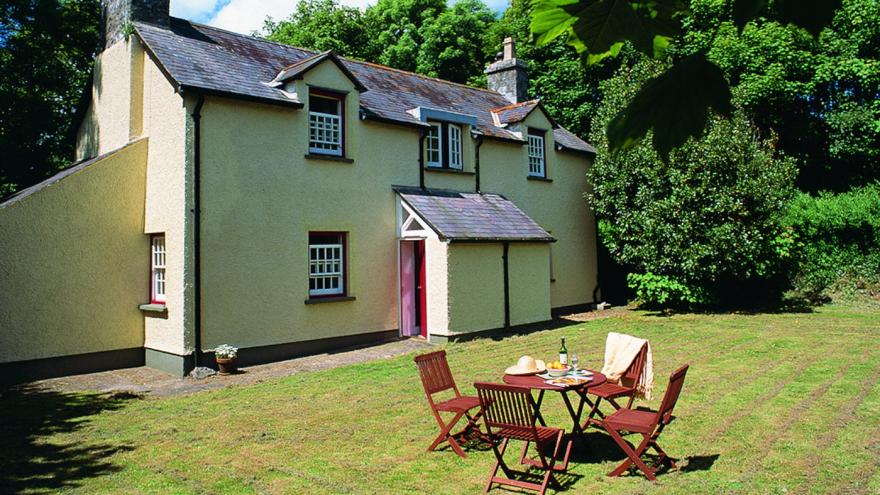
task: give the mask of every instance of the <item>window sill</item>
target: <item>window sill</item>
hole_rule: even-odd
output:
[[[333,155],[325,155],[313,153],[309,153],[304,155],[306,159],[328,161],[338,162],[345,163],[354,163],[353,159],[345,157]]]
[[[543,182],[553,182],[553,180],[545,177],[533,176],[527,176],[528,181],[529,180]]]
[[[166,313],[167,309],[166,305],[161,303],[151,303],[147,304],[142,304],[137,307],[143,312],[152,313]]]
[[[336,297],[332,297],[314,298],[307,299],[303,302],[307,305],[319,304],[328,303],[350,301],[354,301],[357,299],[353,296],[340,296]]]
[[[425,169],[427,171],[441,173],[453,174],[466,175],[475,175],[475,172],[443,167],[426,166]]]

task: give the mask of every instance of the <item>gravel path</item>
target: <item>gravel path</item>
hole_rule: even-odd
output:
[[[165,396],[188,394],[205,390],[258,383],[270,379],[279,378],[306,371],[315,371],[403,355],[412,352],[434,347],[420,338],[409,338],[372,346],[344,350],[339,352],[314,355],[299,358],[242,368],[240,373],[226,376],[214,375],[203,379],[179,378],[161,371],[146,367],[131,368],[49,379],[31,383],[30,386],[62,392],[73,392],[94,391],[106,393],[131,393],[140,395]]]

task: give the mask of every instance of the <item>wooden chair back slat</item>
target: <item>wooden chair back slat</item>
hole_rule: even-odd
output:
[[[667,424],[671,421],[673,410],[681,393],[686,375],[690,365],[685,364],[670,375],[670,380],[658,413],[657,419],[658,423]]]
[[[484,412],[486,423],[490,428],[534,429],[535,419],[532,412],[534,405],[529,388],[504,384],[482,383],[478,382],[474,384]]]
[[[442,350],[415,357],[414,360],[419,370],[420,377],[426,394],[430,396],[437,393],[452,389],[458,397],[459,393],[454,380],[446,358],[446,352]]]
[[[622,378],[629,383],[637,384],[644,370],[647,358],[648,343],[645,343],[625,373]]]

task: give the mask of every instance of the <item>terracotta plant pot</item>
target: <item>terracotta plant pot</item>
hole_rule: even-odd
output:
[[[218,365],[220,375],[226,375],[231,374],[237,371],[237,358],[215,358]]]

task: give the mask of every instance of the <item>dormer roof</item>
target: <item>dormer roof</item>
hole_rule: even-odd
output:
[[[352,83],[361,92],[368,90],[360,81],[348,68],[332,50],[324,51],[298,61],[282,69],[270,83],[270,85],[279,86],[288,81],[301,79],[308,71],[326,61],[334,63],[339,69]]]
[[[273,104],[302,107],[302,103],[294,99],[277,84],[280,79],[296,78],[327,59],[345,68],[352,81],[365,88],[359,96],[362,117],[395,124],[422,127],[427,125],[409,111],[418,108],[436,109],[476,117],[475,130],[488,138],[524,143],[519,134],[496,124],[492,110],[507,106],[510,102],[498,92],[468,86],[395,69],[371,63],[343,58],[327,52],[316,52],[199,24],[172,17],[168,26],[135,23],[136,33],[148,52],[179,91],[195,91]],[[563,149],[594,154],[592,146],[560,127],[554,127],[554,139]]]
[[[500,125],[506,125],[523,121],[536,109],[540,109],[551,123],[554,128],[559,127],[538,99],[512,104],[497,108],[491,110],[495,117],[496,122]]]

